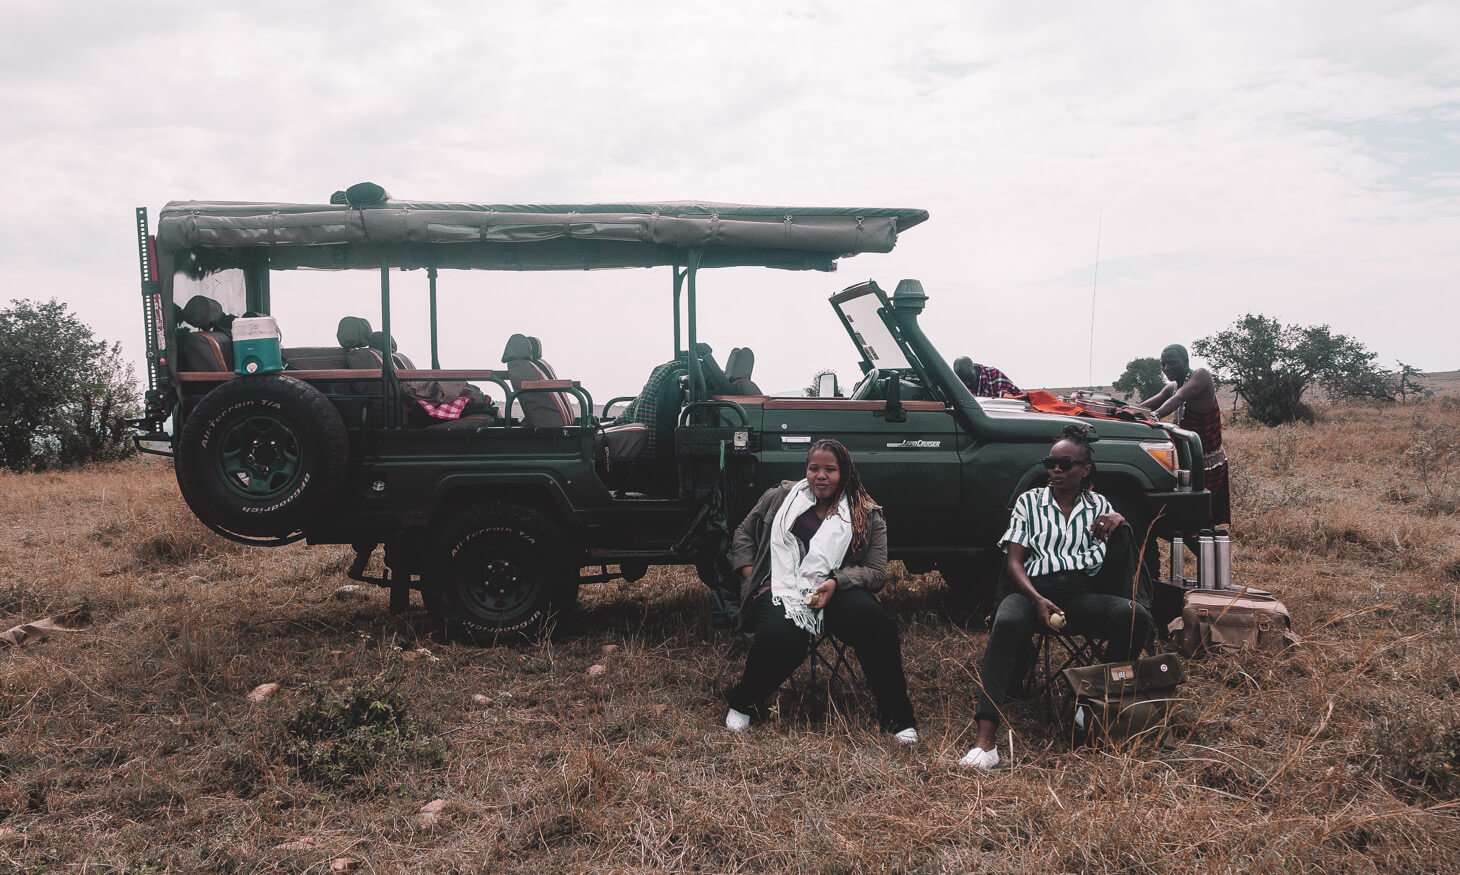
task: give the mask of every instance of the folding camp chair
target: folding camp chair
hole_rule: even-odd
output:
[[[847,644],[829,632],[824,631],[818,636],[813,637],[809,646],[808,661],[810,666],[811,682],[815,686],[819,664],[828,671],[827,688],[839,680],[846,680],[854,686],[859,685],[860,681],[858,669],[846,655]],[[823,647],[827,648],[831,653],[824,652]]]
[[[1030,678],[1040,668],[1040,675],[1033,689],[1034,694],[1043,702],[1047,719],[1054,719],[1054,703],[1062,691],[1060,687],[1065,684],[1063,672],[1067,668],[1091,666],[1098,663],[1106,643],[1100,639],[1067,634],[1044,629],[1035,635],[1033,647],[1036,658],[1029,667]],[[1030,688],[1026,679],[1026,689]]]

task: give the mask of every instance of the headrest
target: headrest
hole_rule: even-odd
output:
[[[377,330],[370,333],[368,337],[368,345],[372,348],[385,352],[385,334],[381,331]],[[397,351],[397,345],[393,337],[390,340],[390,352],[393,353]]]
[[[747,380],[751,377],[754,367],[754,352],[749,348],[734,348],[729,356],[725,368],[726,377],[733,382]]]
[[[537,339],[519,333],[511,336],[505,346],[502,358],[502,363],[525,359],[537,359],[541,357],[541,345]]]
[[[363,317],[351,316],[345,316],[339,321],[337,332],[337,340],[340,346],[345,349],[354,349],[371,345],[371,327],[369,321]]]
[[[213,299],[203,295],[194,295],[182,309],[182,319],[200,330],[207,331],[214,330],[224,314],[220,303]]]

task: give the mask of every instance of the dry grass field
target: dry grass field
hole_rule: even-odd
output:
[[[165,459],[66,473],[0,477],[0,628],[82,606],[95,625],[0,654],[0,870],[45,872],[328,872],[333,864],[360,872],[788,871],[793,872],[1455,872],[1460,861],[1460,403],[1439,396],[1410,406],[1325,408],[1316,426],[1229,429],[1234,471],[1234,575],[1284,598],[1305,643],[1282,656],[1252,653],[1194,660],[1163,742],[1073,751],[1033,703],[1013,706],[1013,767],[978,775],[954,764],[972,741],[972,694],[986,629],[952,620],[940,577],[894,573],[885,602],[899,619],[923,744],[903,750],[878,730],[864,695],[812,686],[803,668],[784,692],[771,719],[739,738],[722,730],[723,692],[743,666],[744,646],[709,628],[707,592],[688,569],[655,570],[640,582],[586,587],[573,630],[529,644],[480,649],[432,641],[421,611],[391,617],[384,591],[337,595],[350,555],[339,547],[241,548],[212,536],[185,511]],[[267,681],[280,690],[256,704],[246,694]]]

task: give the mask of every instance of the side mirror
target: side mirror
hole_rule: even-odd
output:
[[[817,391],[817,397],[824,398],[832,398],[838,396],[838,383],[836,374],[832,373],[824,373],[818,376]]]

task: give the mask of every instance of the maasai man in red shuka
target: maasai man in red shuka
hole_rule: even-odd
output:
[[[1158,418],[1174,412],[1176,425],[1197,433],[1201,440],[1204,453],[1205,483],[1212,497],[1212,523],[1216,525],[1229,524],[1231,520],[1228,459],[1222,443],[1221,415],[1211,374],[1204,368],[1191,369],[1186,348],[1174,344],[1165,348],[1161,355],[1161,369],[1170,381],[1153,397],[1141,402],[1141,406],[1152,409]]]

